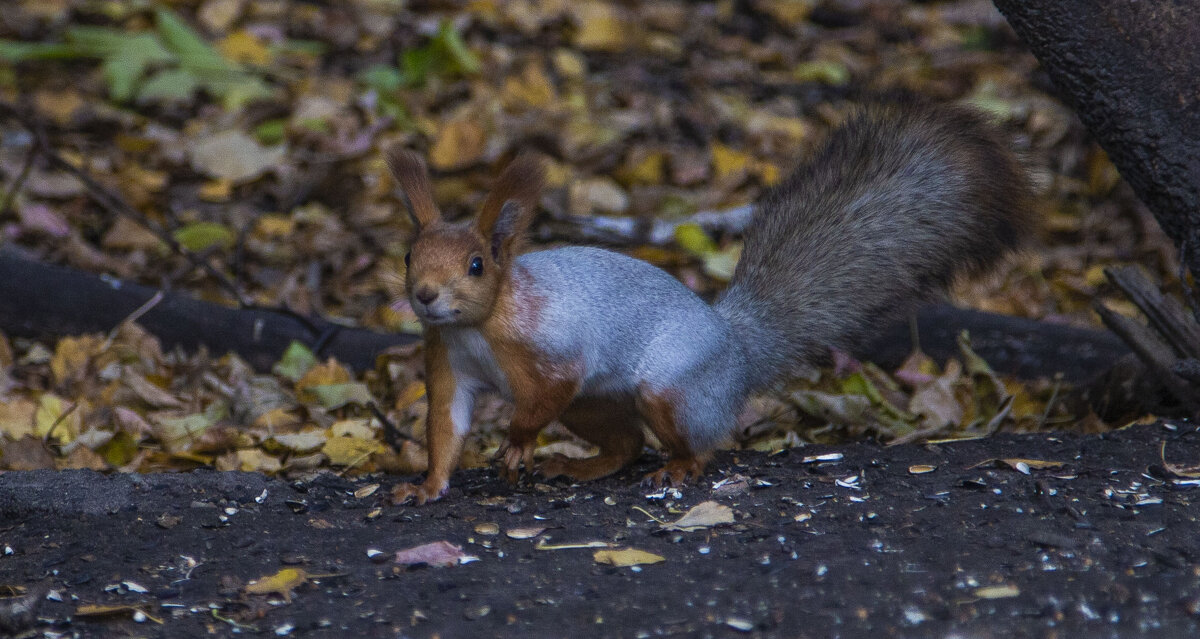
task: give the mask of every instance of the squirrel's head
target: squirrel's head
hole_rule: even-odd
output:
[[[424,162],[413,153],[394,145],[386,151],[386,158],[391,171],[407,198],[415,232],[406,258],[405,288],[413,310],[423,324],[435,326],[468,326],[480,323],[489,317],[505,277],[522,247],[526,231],[535,214],[543,176],[541,164],[532,156],[520,156],[505,168],[485,200],[477,218],[463,223],[451,223],[443,218],[432,197],[432,189]]]

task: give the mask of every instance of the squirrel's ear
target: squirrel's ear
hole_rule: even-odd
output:
[[[544,175],[541,162],[531,155],[521,155],[511,162],[501,174],[483,204],[478,220],[478,230],[490,242],[493,258],[501,263],[516,253],[536,213]]]
[[[432,196],[432,191],[427,170],[423,161],[418,155],[396,144],[389,147],[385,153],[387,163],[394,177],[407,198],[409,212],[418,230],[438,220],[440,215]]]

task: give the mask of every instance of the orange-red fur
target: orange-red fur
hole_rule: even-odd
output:
[[[681,485],[692,479],[700,477],[708,460],[708,455],[699,455],[694,452],[688,442],[677,421],[677,408],[683,398],[683,394],[673,389],[654,392],[644,386],[639,389],[637,400],[638,409],[649,428],[669,454],[669,459],[663,468],[646,476],[645,480],[655,485]]]
[[[455,382],[445,346],[437,331],[428,331],[425,337],[426,392],[429,406],[427,416],[426,434],[429,463],[425,482],[421,485],[401,484],[393,489],[393,501],[400,503],[412,498],[421,504],[441,498],[448,487],[450,475],[458,468],[464,437],[456,432],[451,417],[450,407],[455,393]]]

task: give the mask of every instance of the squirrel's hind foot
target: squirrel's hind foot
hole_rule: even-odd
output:
[[[666,462],[662,468],[657,471],[647,474],[643,479],[641,484],[659,488],[666,486],[676,487],[685,485],[691,481],[699,479],[703,475],[706,461],[696,457],[673,459]]]

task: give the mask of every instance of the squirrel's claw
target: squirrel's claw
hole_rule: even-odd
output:
[[[520,443],[514,442],[510,439],[505,441],[498,450],[495,458],[500,462],[499,473],[509,484],[516,484],[519,480],[522,463],[527,470],[533,470],[534,442]]]
[[[669,487],[677,487],[685,485],[692,480],[699,479],[704,471],[704,462],[698,459],[691,458],[689,459],[673,459],[666,462],[662,468],[657,471],[648,474],[642,479],[642,484],[656,488]]]
[[[427,478],[425,483],[418,485],[407,483],[400,484],[394,487],[392,493],[392,502],[398,506],[410,502],[414,505],[420,505],[439,500],[448,492],[448,483],[438,486],[439,482],[432,481]]]

